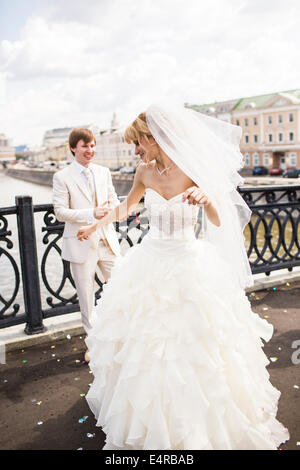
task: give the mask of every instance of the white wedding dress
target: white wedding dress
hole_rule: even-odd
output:
[[[273,326],[251,311],[251,305],[242,289],[238,287],[230,267],[220,257],[211,242],[195,239],[194,224],[198,209],[182,202],[182,193],[167,201],[154,190],[146,188],[145,205],[149,212],[150,230],[140,244],[129,249],[125,256],[119,259],[96,307],[91,334],[86,338],[94,380],[86,396],[89,406],[106,435],[104,450],[116,449],[139,450],[200,450],[275,449],[289,438],[288,430],[276,419],[277,407],[280,392],[271,384],[266,366],[270,363],[263,351],[261,338],[268,342],[273,334]]]

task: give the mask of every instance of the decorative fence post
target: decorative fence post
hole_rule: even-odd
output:
[[[36,241],[32,198],[29,196],[16,196],[15,200],[17,208],[17,214],[18,232],[20,255],[22,275],[25,309],[27,320],[25,331],[28,335],[40,333],[46,330],[43,324],[43,320],[40,289],[38,263]]]

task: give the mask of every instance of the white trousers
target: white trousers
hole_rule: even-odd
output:
[[[115,263],[117,257],[103,240],[100,240],[98,245],[90,248],[86,261],[83,263],[76,263],[72,262],[70,263],[71,271],[76,287],[81,313],[83,326],[87,334],[91,328],[90,320],[94,306],[95,276],[97,266],[99,267],[101,274],[100,278],[101,282],[107,282],[110,277],[111,270]]]

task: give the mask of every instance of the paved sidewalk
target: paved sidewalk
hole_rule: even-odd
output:
[[[87,405],[84,395],[93,379],[88,366],[83,360],[85,348],[84,336],[78,336],[78,331],[74,330],[74,336],[61,336],[49,343],[32,345],[23,349],[15,349],[7,353],[7,363],[0,366],[0,421],[1,449],[26,449],[75,450],[81,448],[85,450],[100,450],[104,442],[104,435],[100,429],[95,427],[95,420]],[[279,404],[278,419],[288,428],[291,435],[290,441],[282,446],[282,450],[300,450],[300,417],[300,364],[294,365],[291,359],[296,350],[292,348],[293,341],[300,340],[300,281],[290,282],[290,286],[284,285],[259,291],[249,297],[254,311],[274,325],[275,329],[273,337],[264,349],[267,356],[272,359],[268,367],[271,383],[282,392]]]

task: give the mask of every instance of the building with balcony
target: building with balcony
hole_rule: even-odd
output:
[[[0,133],[0,162],[4,163],[13,162],[15,161],[15,152],[10,140],[4,133]]]
[[[202,105],[185,105],[195,110],[232,123],[241,126],[243,131],[240,148],[245,158],[245,169],[251,169],[256,166],[262,165],[268,168],[280,168],[285,169],[300,168],[300,89],[248,97]]]

